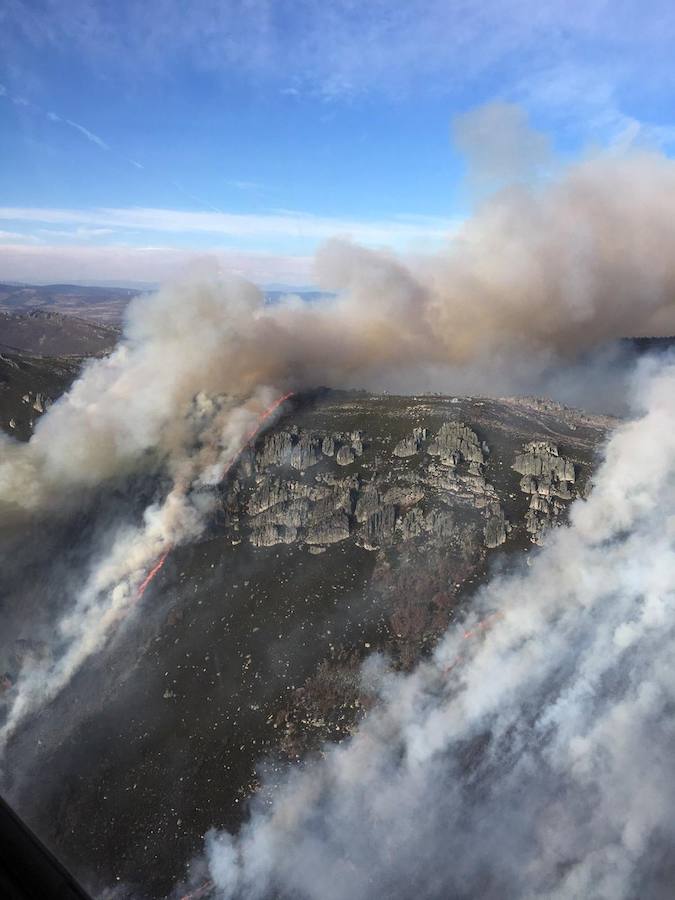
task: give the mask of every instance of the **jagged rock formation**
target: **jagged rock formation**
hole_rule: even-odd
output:
[[[372,551],[412,541],[444,542],[456,536],[455,507],[464,507],[464,518],[480,521],[486,548],[492,549],[506,542],[510,527],[495,488],[486,480],[484,468],[489,445],[469,426],[462,422],[443,421],[425,451],[428,429],[419,425],[395,444],[389,463],[373,444],[389,442],[389,435],[366,436],[361,430],[325,433],[298,428],[280,429],[266,435],[254,452],[243,455],[239,463],[240,479],[231,483],[229,498],[225,503],[226,518],[237,531],[241,526],[255,548],[297,543],[318,548],[351,539],[359,546]],[[341,478],[338,467],[354,466],[359,459],[358,474]],[[370,466],[365,449],[370,447],[375,455],[375,466]],[[312,479],[306,472],[315,469]],[[255,485],[246,484],[253,477]]]
[[[310,435],[299,435],[291,451],[290,465],[294,468],[301,471],[317,464],[320,458],[320,450],[321,442],[316,438]]]
[[[531,441],[524,446],[523,452],[516,455],[512,468],[523,476],[520,482],[521,491],[530,496],[529,508],[525,518],[526,529],[534,543],[542,544],[549,527],[560,523],[560,515],[566,507],[564,502],[573,499],[576,474],[574,463],[569,459],[559,455],[558,446],[549,441]]]
[[[498,501],[490,501],[487,508],[487,520],[484,530],[485,544],[489,549],[493,549],[505,543],[508,535],[511,529],[511,525],[506,519],[502,508]]]
[[[427,429],[418,427],[413,429],[412,435],[406,437],[397,444],[393,451],[394,455],[401,458],[412,456],[419,452],[427,436]]]
[[[445,466],[456,466],[463,462],[473,462],[481,466],[484,461],[482,448],[474,431],[462,423],[456,422],[446,422],[441,427],[436,437],[431,443],[428,449],[430,455],[439,456],[441,464]]]

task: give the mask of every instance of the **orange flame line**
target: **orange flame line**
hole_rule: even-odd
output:
[[[487,629],[492,621],[497,618],[499,618],[503,615],[501,612],[497,611],[498,612],[492,613],[481,620],[471,630],[464,632],[463,639],[466,639],[474,636],[478,633]]]
[[[141,599],[147,587],[162,568],[171,549],[171,545],[169,547],[163,554],[155,565],[154,565],[138,588],[137,595],[137,599]]]
[[[293,392],[289,392],[284,395],[276,399],[258,418],[255,425],[245,437],[237,450],[227,462],[220,479],[224,478],[243,451],[256,436],[260,430],[261,427],[272,414],[287,400],[293,396]]]
[[[181,900],[200,900],[208,895],[214,887],[213,881],[208,880],[194,890],[182,895]]]

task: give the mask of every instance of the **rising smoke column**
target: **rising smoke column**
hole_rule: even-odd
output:
[[[542,365],[556,358],[569,361],[577,354],[622,336],[672,334],[675,326],[675,162],[657,154],[597,158],[572,165],[540,186],[512,185],[483,203],[439,256],[407,261],[343,241],[331,241],[316,255],[316,280],[338,296],[310,303],[294,298],[268,305],[254,285],[232,279],[204,278],[173,285],[131,304],[121,345],[109,358],[90,362],[76,384],[39,422],[27,447],[3,437],[0,458],[0,502],[36,509],[49,502],[61,503],[71,488],[88,487],[160,459],[177,471],[191,466],[195,435],[236,427],[236,406],[267,387],[270,399],[284,392],[323,385],[338,387],[402,384],[417,370],[434,370],[470,390],[472,383],[487,393],[508,389],[512,370],[530,371],[529,388]]]
[[[217,502],[216,493],[203,491],[221,482],[247,445],[271,421],[292,394],[288,393],[269,403],[267,390],[258,390],[247,403],[236,407],[227,404],[227,426],[216,435],[217,417],[212,414],[217,410],[222,416],[222,407],[199,397],[197,406],[208,411],[209,442],[206,449],[183,462],[181,473],[162,502],[148,507],[145,511],[142,525],[138,527],[125,526],[114,535],[103,559],[94,559],[89,577],[75,593],[71,607],[57,624],[57,640],[52,658],[27,667],[16,685],[9,713],[0,730],[0,755],[17,728],[28,715],[50,700],[64,687],[86,659],[102,648],[111,635],[135,612],[150,584],[162,568],[171,550],[177,545],[200,536]],[[239,446],[232,443],[243,430],[243,437]],[[267,402],[267,406],[259,409],[260,402]]]
[[[372,667],[364,676],[379,687],[381,701],[349,743],[325,748],[325,758],[290,772],[270,804],[254,800],[250,819],[237,837],[213,832],[207,839],[207,857],[218,897],[332,900],[378,898],[603,898],[664,898],[672,896],[671,850],[675,836],[675,782],[672,777],[675,740],[675,359],[644,374],[639,387],[640,416],[619,429],[609,442],[590,497],[572,507],[570,527],[553,531],[548,543],[519,574],[494,579],[476,598],[476,619],[495,609],[501,614],[470,643],[463,638],[472,625],[448,632],[432,659],[407,677]]]
[[[77,382],[40,420],[27,446],[5,437],[0,440],[0,507],[35,515],[131,473],[162,471],[171,481],[165,499],[147,508],[142,522],[114,532],[105,553],[95,559],[65,618],[55,626],[60,646],[56,664],[27,675],[0,738],[2,744],[20,720],[64,687],[85,658],[96,652],[135,606],[139,588],[167,549],[202,533],[214,497],[198,489],[217,483],[225,465],[263,409],[284,393],[320,385],[363,386],[409,383],[412,372],[433,371],[456,389],[507,390],[510,371],[523,363],[535,376],[543,363],[625,334],[675,331],[675,214],[675,163],[654,153],[620,158],[596,158],[571,167],[539,187],[513,186],[496,194],[465,224],[443,256],[407,261],[341,241],[330,242],[317,256],[317,281],[338,292],[336,297],[308,304],[294,297],[270,306],[254,286],[235,279],[204,278],[176,284],[131,304],[120,345],[108,358],[89,362]]]

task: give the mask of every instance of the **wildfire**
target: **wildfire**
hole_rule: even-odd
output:
[[[182,895],[181,900],[202,900],[210,894],[214,887],[213,881],[208,880],[194,890]]]
[[[225,477],[233,465],[244,450],[257,435],[261,427],[272,414],[287,400],[293,396],[293,392],[289,392],[284,395],[276,399],[258,418],[255,425],[244,438],[240,446],[225,465],[221,478]]]
[[[486,632],[496,620],[502,617],[503,613],[497,611],[490,614],[476,624],[473,628],[468,630],[463,633],[463,640],[469,639]],[[464,659],[461,653],[450,663],[443,668],[443,673],[447,675]]]
[[[258,434],[262,426],[277,409],[287,400],[293,396],[293,392],[288,392],[275,400],[269,407],[262,412],[256,421],[255,425],[244,438],[241,444],[225,465],[221,476],[221,480],[226,476],[243,451]],[[170,545],[148,573],[140,585],[137,592],[137,599],[141,599],[149,585],[162,568],[172,548]],[[205,896],[200,894],[194,894],[194,897]]]
[[[137,595],[138,599],[142,598],[145,591],[148,586],[161,569],[163,566],[170,551],[171,547],[169,547],[163,554],[155,565],[154,565],[138,588]]]
[[[478,622],[475,627],[463,633],[463,639],[467,639],[475,636],[487,630],[494,622],[494,621],[502,616],[501,612],[497,611],[487,616]]]

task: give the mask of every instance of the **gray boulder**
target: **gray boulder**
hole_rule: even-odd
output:
[[[352,464],[355,460],[355,455],[353,450],[351,447],[344,445],[338,450],[336,456],[336,461],[338,465],[345,466]]]

